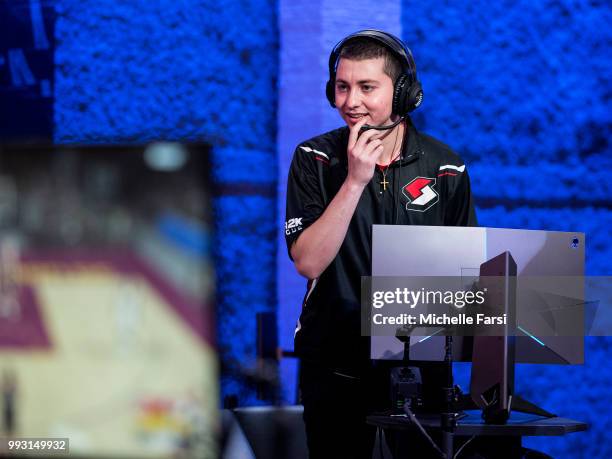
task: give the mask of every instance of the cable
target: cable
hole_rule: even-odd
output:
[[[398,224],[399,207],[399,195],[398,197],[399,189],[399,183],[401,179],[402,158],[400,154],[399,162],[399,166],[397,168],[397,172],[394,168],[393,178],[395,183],[394,202],[394,212],[395,216],[393,222],[394,226]]]
[[[377,430],[378,430],[379,444],[379,451],[380,459],[384,459],[383,440],[383,431],[382,427],[378,427]]]
[[[399,221],[399,217],[400,197],[399,195],[400,191],[400,186],[402,174],[402,170],[404,155],[404,148],[406,147],[405,140],[408,134],[408,123],[404,124],[405,131],[403,134],[401,142],[399,162],[398,171],[398,177],[396,182],[395,191],[395,217],[394,224],[397,225]]]
[[[447,459],[445,453],[442,451],[425,430],[414,414],[411,410],[409,406],[408,402],[404,404],[403,408],[405,412],[425,437],[430,443],[433,448],[437,451],[441,458]]]
[[[476,436],[477,435],[474,435],[463,444],[455,454],[453,457],[453,459],[457,459],[459,455],[462,451]]]

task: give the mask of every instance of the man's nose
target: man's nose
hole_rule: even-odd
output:
[[[347,105],[350,107],[356,107],[360,105],[360,96],[359,92],[357,88],[350,89],[347,95]]]

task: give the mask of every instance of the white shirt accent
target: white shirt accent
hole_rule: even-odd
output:
[[[459,172],[464,172],[465,168],[465,165],[460,166],[448,165],[441,165],[439,169],[440,171],[444,170],[449,169],[455,170]]]
[[[304,303],[304,305],[305,305],[309,297],[313,291],[318,281],[318,278],[315,278],[312,283],[311,287],[307,293]],[[294,332],[294,338],[301,329],[301,324],[298,317],[297,325]]]
[[[329,156],[327,154],[312,148],[304,146],[301,146],[300,148],[307,152],[311,152],[323,157],[329,160]]]
[[[298,319],[296,327],[294,333],[294,340],[297,334],[301,329],[301,324],[299,320],[300,319]]]
[[[304,304],[307,302],[309,297],[313,291],[318,281],[318,278],[315,278],[313,281],[311,286],[306,296],[306,300],[305,298]]]

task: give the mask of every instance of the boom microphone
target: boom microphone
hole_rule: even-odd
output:
[[[389,125],[383,126],[374,126],[366,124],[360,128],[360,134],[368,130],[374,129],[375,130],[386,130],[394,128],[396,126],[406,118],[404,117],[400,117],[397,121]]]

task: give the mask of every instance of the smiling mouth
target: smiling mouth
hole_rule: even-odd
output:
[[[364,117],[365,116],[367,116],[367,114],[359,113],[346,113],[347,117],[352,120],[357,121]]]

